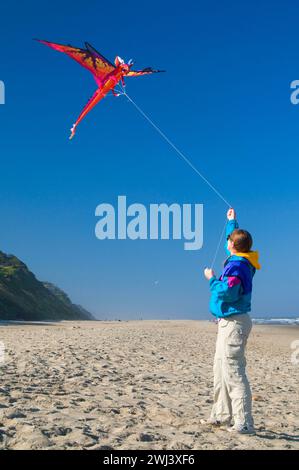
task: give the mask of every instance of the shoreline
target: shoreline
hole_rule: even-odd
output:
[[[80,323],[84,324],[97,323],[109,323],[148,322],[193,322],[216,323],[212,316],[211,319],[199,319],[177,318],[173,319],[169,318],[163,319],[159,318],[143,319],[108,319],[78,320],[32,320],[10,320],[0,319],[0,326],[5,324],[10,325],[10,324],[23,325],[29,324],[43,325],[69,323]],[[280,318],[262,319],[251,317],[252,321],[254,325],[279,326],[299,326],[299,318],[295,318],[293,319],[289,317],[285,318]]]

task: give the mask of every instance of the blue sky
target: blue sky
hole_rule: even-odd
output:
[[[127,91],[197,167],[237,209],[240,225],[253,233],[255,249],[259,249],[263,268],[254,280],[253,315],[286,315],[298,313],[298,171],[298,137],[299,107],[290,103],[290,82],[299,78],[298,4],[294,1],[209,2],[141,1],[85,2],[62,0],[48,3],[29,0],[16,6],[8,3],[1,7],[1,55],[0,78],[6,85],[6,104],[0,107],[0,152],[1,166],[0,207],[1,223],[0,250],[18,255],[40,279],[53,282],[65,290],[76,303],[80,303],[101,318],[208,318],[208,286],[202,274],[203,268],[211,262],[224,221],[226,206],[173,151],[124,98],[109,97],[97,106],[80,125],[75,138],[69,142],[69,129],[96,86],[90,73],[65,56],[34,42],[33,37],[82,47],[86,40],[112,61],[116,55],[135,60],[136,67],[150,66],[165,69],[167,74],[127,79]],[[102,202],[116,203],[117,195],[127,194],[128,203],[204,203],[204,247],[199,251],[183,251],[183,241],[98,241],[94,234],[96,206]],[[217,258],[216,271],[220,272],[224,254],[223,250]]]

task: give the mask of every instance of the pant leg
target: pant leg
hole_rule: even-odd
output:
[[[242,425],[253,425],[252,410],[252,399],[250,387],[246,373],[246,365],[245,350],[247,342],[252,326],[251,320],[249,314],[242,314],[233,316],[228,318],[228,325],[226,331],[224,350],[223,373],[229,395],[231,399],[232,412],[235,423]]]
[[[221,319],[218,324],[218,330],[213,370],[214,374],[214,402],[211,413],[210,420],[216,420],[222,422],[230,422],[232,417],[232,412],[231,401],[226,384],[225,379],[223,372],[223,355],[225,332],[224,328],[228,325],[225,319]]]

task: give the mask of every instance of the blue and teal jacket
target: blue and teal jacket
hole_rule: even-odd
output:
[[[261,268],[258,262],[258,251],[252,251],[245,253],[237,253],[231,256],[227,248],[227,241],[226,244],[226,251],[229,256],[225,262],[223,272],[218,280],[215,276],[210,279],[210,289],[211,293],[210,306],[210,312],[219,319],[227,316],[249,312],[251,308],[252,280],[256,270]],[[226,239],[234,230],[238,228],[238,224],[236,220],[231,220],[227,222],[226,233]]]

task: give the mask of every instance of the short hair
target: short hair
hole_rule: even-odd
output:
[[[234,248],[238,251],[236,252],[241,252],[245,253],[250,251],[252,246],[253,242],[251,234],[247,231],[242,229],[236,229],[230,234],[229,238],[234,244]]]

